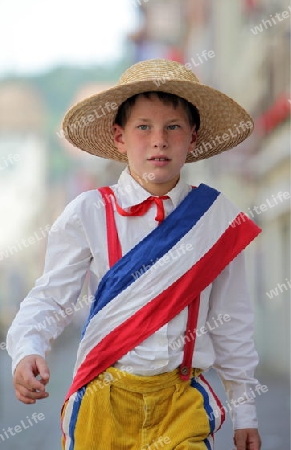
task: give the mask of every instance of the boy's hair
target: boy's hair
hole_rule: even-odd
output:
[[[137,94],[129,98],[121,104],[118,110],[115,118],[114,123],[120,126],[124,127],[129,119],[132,108],[136,102],[137,98],[142,96],[149,99],[153,96],[157,96],[162,102],[166,104],[170,104],[176,109],[180,104],[185,111],[189,121],[190,127],[195,126],[197,132],[200,127],[200,115],[197,107],[183,98],[173,94],[160,91],[148,91],[141,93]]]

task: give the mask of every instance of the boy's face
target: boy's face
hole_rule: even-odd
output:
[[[113,131],[115,144],[119,152],[127,155],[130,172],[134,179],[153,195],[164,195],[174,187],[179,179],[180,171],[184,164],[188,153],[195,149],[197,134],[194,127],[190,126],[186,113],[180,103],[175,109],[173,105],[164,103],[157,97],[146,98],[140,95],[133,106],[125,127],[114,124]]]

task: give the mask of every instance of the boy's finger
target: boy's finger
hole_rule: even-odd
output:
[[[236,450],[247,450],[247,436],[244,430],[236,430],[234,442],[236,446]]]
[[[46,362],[43,358],[37,358],[36,360],[36,364],[38,372],[42,380],[43,384],[47,384],[48,382],[50,377],[50,373],[49,368]]]
[[[35,404],[36,402],[35,400],[29,399],[21,395],[19,391],[17,389],[16,392],[16,396],[18,400],[25,404]]]
[[[18,385],[16,389],[17,391],[21,396],[21,397],[32,400],[40,400],[43,398],[47,398],[49,394],[47,392],[43,392],[31,391],[25,387],[20,385]]]
[[[23,386],[19,385],[17,386],[17,390],[22,397],[27,399],[36,400],[47,398],[49,394],[46,392],[42,392],[32,391]]]
[[[35,376],[31,370],[27,369],[23,371],[22,376],[16,378],[15,382],[16,386],[18,384],[30,390],[34,389],[39,391],[43,391],[46,389],[45,388],[44,384],[39,381]]]

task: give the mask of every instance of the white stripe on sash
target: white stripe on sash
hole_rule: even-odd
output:
[[[96,316],[92,318],[87,328],[84,336],[79,346],[76,363],[74,371],[74,375],[85,359],[88,353],[106,336],[113,330],[130,317],[182,276],[210,250],[236,217],[238,213],[238,209],[221,194],[220,194],[209,209],[199,220],[193,228],[157,262],[152,265],[150,269],[146,271],[126,289],[121,292],[104,307]],[[192,244],[192,249],[178,258],[176,257],[187,244]],[[168,255],[168,261],[162,265],[160,260],[165,260]]]

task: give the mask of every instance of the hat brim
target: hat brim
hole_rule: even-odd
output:
[[[237,103],[230,97],[215,89],[197,82],[172,80],[163,80],[159,83],[155,80],[148,80],[119,85],[85,99],[74,106],[67,112],[63,121],[63,131],[67,140],[76,147],[93,155],[126,163],[128,158],[117,151],[113,139],[112,127],[119,107],[127,99],[136,94],[149,91],[160,91],[174,94],[183,98],[197,107],[200,114],[201,123],[195,150],[188,154],[186,161],[188,163],[208,158],[237,146],[249,136],[253,130],[254,124],[250,115]]]

